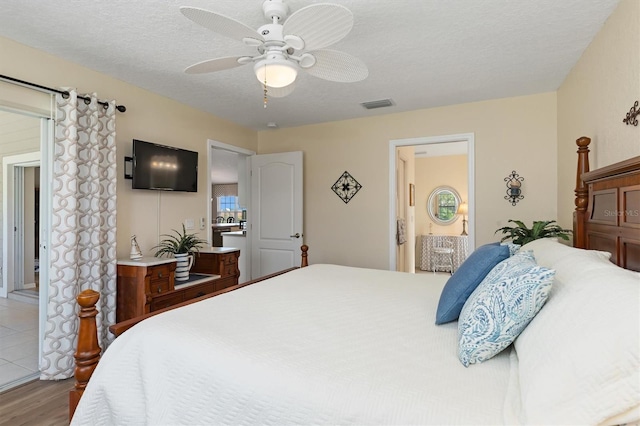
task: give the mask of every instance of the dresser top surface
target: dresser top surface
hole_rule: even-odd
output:
[[[146,267],[164,264],[176,262],[177,260],[174,258],[166,258],[148,257],[144,257],[136,260],[126,259],[121,259],[117,260],[117,265],[126,266],[141,266]]]
[[[426,237],[451,237],[464,238],[468,238],[468,235],[464,235],[456,234],[457,235],[449,234],[422,234],[419,236]]]
[[[234,252],[240,250],[238,248],[228,247],[208,247],[199,250],[200,253],[229,253]]]

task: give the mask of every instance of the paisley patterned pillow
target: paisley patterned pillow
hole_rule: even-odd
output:
[[[520,252],[498,264],[485,278],[467,300],[459,317],[458,330],[458,356],[465,368],[470,364],[482,362],[494,356],[509,346],[524,329],[539,311],[547,300],[555,274],[554,270],[536,265],[533,255],[530,251]]]
[[[507,246],[509,250],[509,256],[512,256],[517,253],[517,252],[521,247],[521,245],[516,244],[509,242],[505,243],[501,243],[502,246]]]

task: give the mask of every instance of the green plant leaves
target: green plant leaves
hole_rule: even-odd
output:
[[[500,241],[512,240],[513,244],[523,245],[531,241],[542,238],[561,238],[564,240],[569,240],[569,236],[573,231],[569,229],[564,229],[557,225],[555,220],[547,221],[534,221],[532,227],[528,228],[522,221],[510,219],[508,222],[516,224],[513,226],[508,226],[497,229],[495,233],[501,232],[504,235]]]
[[[176,230],[172,230],[174,234],[162,234],[161,236],[166,237],[156,246],[152,248],[157,250],[155,254],[156,257],[160,257],[166,255],[170,255],[184,253],[196,252],[202,245],[207,243],[207,241],[199,238],[194,234],[187,234],[184,224],[182,226],[182,233]]]

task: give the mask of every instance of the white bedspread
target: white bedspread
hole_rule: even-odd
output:
[[[503,424],[503,407],[509,382],[510,368],[508,351],[485,363],[464,368],[456,356],[457,323],[434,326],[436,304],[447,276],[419,275],[327,265],[313,265],[254,285],[150,318],[123,334],[106,351],[87,388],[75,414],[72,425],[133,424],[269,424]]]

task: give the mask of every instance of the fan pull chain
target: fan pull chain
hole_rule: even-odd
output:
[[[268,101],[267,97],[267,93],[266,68],[266,63],[265,66],[265,79],[263,85],[264,94],[263,101],[265,110],[267,107],[267,101]]]
[[[264,88],[264,99],[263,97],[264,106],[265,110],[267,107],[267,100],[268,102],[267,95],[267,87],[265,83]]]

